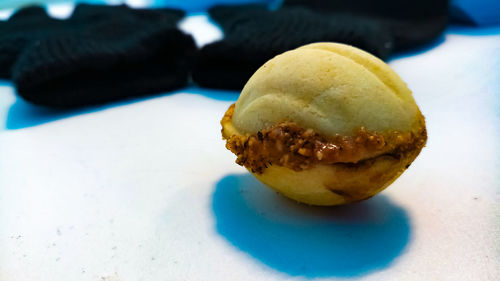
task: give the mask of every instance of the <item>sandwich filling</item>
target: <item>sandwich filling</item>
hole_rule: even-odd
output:
[[[229,107],[221,122],[223,138],[227,141],[226,147],[237,156],[236,163],[245,167],[255,173],[261,174],[270,165],[278,165],[298,171],[310,168],[318,164],[355,163],[383,155],[390,155],[397,158],[403,157],[406,153],[421,149],[425,144],[427,138],[425,125],[420,126],[420,130],[416,133],[395,131],[385,135],[375,132],[369,132],[363,127],[359,128],[353,136],[342,136],[338,135],[327,137],[321,136],[312,129],[305,129],[292,122],[283,122],[259,131],[255,134],[238,135],[232,125],[232,118],[234,111],[234,104]]]

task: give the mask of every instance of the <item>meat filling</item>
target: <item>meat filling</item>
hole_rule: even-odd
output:
[[[317,164],[354,163],[385,154],[389,154],[395,157],[400,157],[407,152],[424,146],[426,139],[425,125],[419,134],[394,132],[385,137],[378,133],[367,132],[362,126],[354,136],[335,136],[328,138],[321,136],[312,129],[305,129],[292,122],[284,122],[260,131],[255,134],[239,135],[228,135],[223,131],[223,136],[227,140],[226,147],[238,156],[236,162],[256,173],[261,173],[270,165],[280,165],[298,171],[307,169]],[[234,105],[229,108],[222,122],[231,120],[234,109]]]

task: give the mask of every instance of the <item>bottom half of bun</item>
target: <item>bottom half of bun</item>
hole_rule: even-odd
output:
[[[329,206],[347,204],[367,199],[375,195],[387,187],[401,175],[410,165],[420,152],[420,149],[397,156],[387,155],[382,155],[356,163],[339,163],[327,165],[320,164],[305,170],[298,171],[282,166],[272,165],[267,168],[261,173],[251,173],[261,182],[285,196],[300,202],[312,205],[318,205]]]

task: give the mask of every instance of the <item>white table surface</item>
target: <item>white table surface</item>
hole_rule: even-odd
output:
[[[234,162],[235,156],[225,149],[220,133],[220,120],[228,106],[237,99],[237,93],[191,87],[174,93],[69,112],[60,112],[34,107],[16,98],[12,84],[0,82],[0,281],[79,280],[130,281],[139,280],[333,280],[500,280],[500,28],[467,31],[451,28],[441,41],[424,52],[408,54],[392,60],[390,64],[408,84],[427,121],[429,138],[427,145],[408,171],[380,195],[362,203],[340,208],[314,208],[296,204],[265,188]],[[202,23],[207,19],[199,14],[181,25],[194,33],[200,45],[220,35],[219,31]]]

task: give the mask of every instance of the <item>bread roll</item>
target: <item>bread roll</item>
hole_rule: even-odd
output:
[[[413,161],[424,146],[427,138],[424,118],[405,83],[386,63],[361,50],[347,45],[332,43],[314,43],[278,55],[259,68],[246,84],[237,102],[230,107],[221,121],[223,138],[227,140],[226,147],[237,155],[237,163],[246,167],[260,181],[286,196],[301,202],[314,205],[336,205],[354,202],[372,197],[393,182]]]

